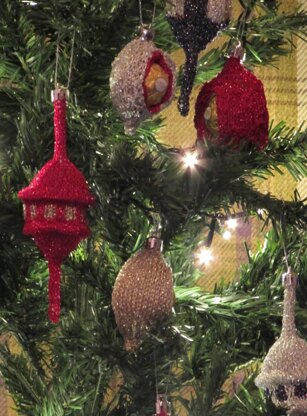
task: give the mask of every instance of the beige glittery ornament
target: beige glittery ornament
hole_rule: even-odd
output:
[[[115,108],[123,120],[126,134],[133,134],[140,123],[156,114],[168,105],[171,101],[174,95],[176,83],[176,67],[169,55],[156,47],[152,40],[152,34],[150,30],[142,29],[141,36],[134,40],[124,47],[112,64],[112,69],[110,77],[110,90],[112,102]],[[157,92],[158,99],[152,100],[153,92]],[[153,80],[153,72],[157,78]],[[148,75],[151,79],[148,83]]]
[[[125,340],[125,350],[130,351],[135,350],[139,345],[149,329],[160,319],[171,313],[174,301],[173,292],[173,281],[171,268],[166,263],[161,253],[161,240],[151,236],[147,241],[145,247],[127,261],[120,271],[116,279],[112,296],[112,305],[118,328]]]
[[[263,388],[276,406],[288,409],[290,415],[301,415],[299,416],[307,415],[307,343],[297,335],[297,330],[295,324],[295,308],[296,294],[297,276],[289,269],[287,273],[283,275],[284,293],[284,303],[283,322],[281,336],[269,351],[265,359],[260,373],[255,382],[258,387]]]

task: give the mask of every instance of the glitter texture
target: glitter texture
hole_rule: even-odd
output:
[[[130,351],[135,350],[139,345],[149,329],[154,325],[156,321],[171,313],[174,300],[172,271],[165,261],[160,250],[160,240],[151,238],[149,242],[155,241],[153,245],[148,244],[135,255],[130,258],[124,265],[117,276],[112,295],[112,304],[118,328],[125,340],[125,350]]]
[[[217,140],[224,144],[237,143],[244,141],[252,142],[261,149],[267,145],[268,139],[269,118],[264,90],[262,82],[243,66],[238,58],[232,57],[227,60],[221,73],[215,78],[209,82],[204,84],[198,96],[195,109],[195,126],[199,139],[214,139],[208,120],[206,120],[206,113],[213,99],[216,101],[216,105],[218,128],[218,135]]]
[[[265,359],[260,373],[255,381],[257,386],[266,390],[266,394],[270,397],[275,405],[279,407],[287,408],[290,415],[307,415],[307,343],[302,338],[298,337],[295,322],[295,308],[296,296],[297,276],[290,269],[283,277],[284,287],[284,301],[283,322],[281,336],[271,348],[268,353]]]
[[[226,24],[230,17],[231,11],[231,0],[173,0],[168,12],[167,17],[173,31],[177,40],[184,50],[186,55],[186,59],[181,84],[181,93],[178,104],[180,113],[185,116],[189,113],[189,98],[192,90],[197,68],[198,55],[214,38],[217,34]]]
[[[165,394],[163,395],[157,394],[156,405],[156,411],[155,416],[171,416],[170,410],[169,409],[169,404],[167,400],[167,396]]]
[[[176,66],[168,55],[156,47],[152,41],[147,37],[140,37],[127,44],[113,62],[110,78],[110,91],[112,103],[122,119],[123,120],[126,134],[133,134],[140,123],[157,113],[167,106],[173,98],[176,85]],[[158,64],[168,76],[168,81],[166,91],[161,98],[161,102],[150,107],[146,101],[147,93],[145,80],[150,71],[152,65]]]
[[[84,177],[72,163],[67,159],[66,148],[66,95],[65,90],[60,88],[54,92],[55,97],[54,104],[54,131],[55,137],[54,156],[38,173],[29,185],[18,193],[19,198],[24,201],[25,226],[23,230],[24,234],[33,236],[35,242],[48,262],[50,275],[49,282],[49,317],[52,322],[58,323],[60,314],[60,288],[61,264],[67,255],[76,248],[77,244],[90,233],[85,216],[86,208],[94,202],[94,198],[90,193]]]

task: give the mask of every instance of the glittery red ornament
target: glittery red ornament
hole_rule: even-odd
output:
[[[60,288],[61,264],[67,255],[76,248],[79,242],[90,234],[85,215],[87,207],[94,203],[94,198],[90,193],[85,179],[79,170],[68,160],[66,150],[66,90],[60,88],[54,91],[54,130],[55,140],[54,155],[52,159],[46,163],[33,179],[29,186],[25,188],[18,193],[19,198],[24,202],[25,225],[23,230],[24,234],[33,236],[35,242],[48,262],[50,275],[49,282],[49,317],[52,322],[58,323],[60,314]]]
[[[170,416],[171,414],[169,411],[168,407],[169,403],[168,404],[166,395],[163,395],[157,394],[156,403],[156,411],[155,416]]]
[[[195,125],[199,139],[215,139],[214,134],[209,124],[210,115],[211,111],[212,100],[216,100],[216,106],[218,135],[217,140],[224,144],[237,143],[244,141],[253,143],[262,149],[268,144],[268,138],[269,118],[264,90],[262,82],[259,80],[241,64],[240,59],[235,57],[230,57],[227,61],[221,73],[215,78],[209,82],[205,83],[200,92],[197,99],[195,111]]]

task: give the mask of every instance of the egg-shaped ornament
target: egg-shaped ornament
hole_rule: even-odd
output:
[[[168,54],[156,47],[153,41],[153,31],[142,27],[140,36],[125,46],[113,62],[110,78],[110,89],[111,99],[114,106],[124,123],[125,133],[131,135],[142,122],[156,114],[169,105],[173,98],[176,85],[176,66]]]
[[[284,293],[284,303],[283,318],[281,336],[270,349],[264,360],[260,373],[255,381],[258,387],[264,389],[267,397],[278,407],[287,409],[288,415],[295,416],[300,416],[307,415],[307,342],[298,336],[295,324],[295,307],[296,299],[297,275],[290,269],[283,275]]]
[[[167,264],[161,252],[162,243],[161,240],[155,237],[151,237],[147,241],[144,247],[127,261],[120,271],[116,279],[112,295],[112,305],[116,320],[117,326],[124,339],[125,347],[126,351],[133,351],[140,345],[146,334],[158,321],[171,314],[174,301],[172,270]]]
[[[195,116],[194,120],[198,138],[202,140],[206,139],[218,142],[222,144],[236,147],[245,142],[252,143],[262,150],[268,144],[269,128],[269,118],[266,99],[264,89],[262,82],[255,77],[255,75],[245,68],[238,57],[233,56],[228,58],[221,73],[212,80],[204,84],[197,98],[195,109]]]
[[[19,191],[18,196],[24,203],[25,224],[23,230],[24,235],[31,235],[48,262],[50,275],[49,280],[49,318],[54,323],[59,322],[60,310],[60,289],[61,263],[77,246],[80,241],[89,236],[90,230],[87,224],[86,215],[87,208],[94,203],[94,198],[91,194],[85,179],[82,174],[67,157],[66,146],[66,100],[68,96],[67,88],[59,87],[53,93],[54,115],[54,154],[52,159],[44,165],[33,179],[29,186]]]
[[[168,12],[166,17],[170,24],[176,38],[178,42],[185,51],[186,59],[181,84],[181,93],[178,104],[180,113],[185,117],[189,112],[189,98],[192,90],[197,68],[198,56],[201,51],[214,39],[219,31],[226,27],[231,15],[231,0],[171,0],[169,4]]]

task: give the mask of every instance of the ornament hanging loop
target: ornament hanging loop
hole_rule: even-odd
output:
[[[154,0],[154,5],[152,17],[152,20],[150,24],[144,24],[143,18],[142,5],[142,0],[139,0],[139,6],[140,26],[140,37],[142,40],[149,41],[153,40],[154,36],[154,32],[153,27],[154,22],[156,13],[156,3]]]
[[[228,52],[226,55],[227,58],[233,57],[239,59],[240,59],[241,63],[245,63],[244,62],[246,58],[246,53],[245,49],[242,44],[241,40],[238,38],[234,38],[230,43]]]
[[[71,47],[71,51],[69,63],[69,65],[67,87],[64,86],[58,82],[58,73],[60,57],[60,42],[61,34],[59,29],[58,33],[56,51],[55,77],[54,80],[54,91],[52,91],[52,97],[51,95],[52,102],[57,99],[61,99],[66,98],[67,101],[69,97],[69,87],[71,82],[74,54],[75,38],[76,30],[74,29],[72,38]],[[64,96],[57,98],[58,94],[64,94]]]

